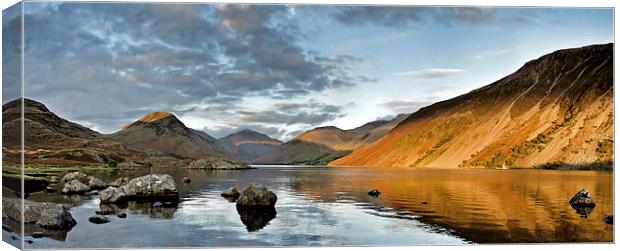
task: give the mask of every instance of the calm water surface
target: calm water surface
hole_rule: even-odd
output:
[[[187,170],[183,168],[140,170],[93,174],[107,181],[123,176],[135,177],[147,173],[169,173],[175,177],[181,196],[180,204],[156,206],[151,203],[131,203],[125,208],[115,208],[129,215],[125,220],[110,214],[111,222],[99,225],[90,223],[87,219],[100,209],[97,195],[68,197],[42,192],[32,194],[28,199],[72,204],[71,213],[78,223],[70,232],[52,232],[50,237],[35,239],[26,236],[33,244],[25,244],[27,248],[99,248],[142,247],[279,246],[390,245],[443,245],[477,243],[541,242],[613,242],[613,226],[602,223],[602,218],[613,213],[613,172],[524,170],[451,170],[424,169],[390,170],[351,168],[261,166],[257,169],[236,171],[231,170],[219,171]],[[276,215],[250,212],[238,212],[234,204],[221,197],[220,193],[232,186],[241,188],[252,182],[264,184],[278,195]],[[594,209],[586,218],[576,212],[567,202],[582,186],[590,190],[596,202]],[[376,199],[366,194],[373,188],[377,188],[384,193]],[[192,183],[184,184],[180,181],[183,176],[191,177]],[[12,234],[3,230],[3,239]]]

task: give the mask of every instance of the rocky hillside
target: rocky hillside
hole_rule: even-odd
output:
[[[277,147],[270,153],[256,160],[257,163],[300,164],[326,164],[333,160],[349,154],[354,150],[358,148],[371,143],[381,138],[399,123],[408,116],[406,115],[400,115],[393,119],[388,121],[382,120],[371,122],[350,130],[343,130],[339,128],[331,126],[315,128]]]
[[[269,137],[269,136],[250,130],[246,129],[231,134],[217,140],[217,144],[237,158],[244,161],[252,163],[258,158],[272,151],[276,147],[283,143],[280,141]]]
[[[485,167],[489,168],[510,167],[571,167],[609,165],[613,160],[613,43],[557,51],[527,63],[514,73],[491,84],[455,98],[433,104],[414,113],[378,141],[358,149],[348,156],[331,162],[330,166],[415,167]]]
[[[183,158],[193,158],[195,159],[213,157],[231,157],[224,150],[217,146],[215,140],[208,134],[187,128],[177,117],[170,113],[166,112],[154,112],[148,114],[134,122],[123,126],[122,130],[109,136],[111,138],[154,156],[161,155],[165,155]]]
[[[140,157],[141,153],[126,147],[122,144],[88,128],[62,118],[53,113],[42,103],[29,99],[23,99],[24,113],[24,127],[25,155],[27,163],[69,164],[90,163],[105,163],[111,161],[121,161],[130,157]],[[21,125],[21,115],[22,99],[16,99],[3,105],[3,133],[2,137],[4,161],[15,162],[19,160],[19,151],[21,143],[20,129]]]

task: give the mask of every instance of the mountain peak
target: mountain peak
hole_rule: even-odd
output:
[[[134,122],[127,124],[122,127],[122,129],[126,129],[132,126],[132,125],[141,124],[147,124],[160,121],[167,119],[172,119],[178,121],[178,119],[172,113],[168,112],[163,112],[160,111],[156,112],[152,112],[147,114]]]

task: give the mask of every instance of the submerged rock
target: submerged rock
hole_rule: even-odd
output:
[[[369,192],[368,191],[368,195],[375,197],[377,197],[382,194],[381,193],[378,189],[374,188],[376,189],[374,189]]]
[[[240,196],[240,193],[235,187],[231,187],[226,191],[222,193],[221,192],[221,196],[227,199],[232,202],[236,201]]]
[[[76,179],[74,179],[64,184],[62,191],[63,194],[76,194],[85,193],[91,190],[90,189],[87,185]]]
[[[97,214],[95,215],[88,218],[90,219],[88,219],[91,223],[98,224],[102,224],[110,222],[110,221],[106,216]]]
[[[574,207],[589,207],[593,208],[595,207],[595,203],[590,193],[587,189],[583,188],[569,200],[569,204]]]
[[[3,215],[14,220],[21,221],[22,217],[22,209],[23,211],[23,222],[29,224],[35,224],[43,228],[52,229],[70,229],[77,224],[76,222],[66,207],[60,204],[35,202],[27,200],[23,200],[23,207],[20,199],[12,198],[3,198],[2,202],[3,208]]]
[[[245,187],[241,193],[236,203],[236,207],[274,207],[277,200],[276,194],[268,190],[265,186],[258,184],[252,183]]]
[[[603,217],[603,222],[605,222],[607,224],[613,225],[614,221],[614,217],[613,215],[610,215],[606,216],[604,219]]]

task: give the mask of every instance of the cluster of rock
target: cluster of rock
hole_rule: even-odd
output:
[[[3,212],[2,213],[3,218],[7,218],[18,221],[22,221],[26,224],[35,224],[40,227],[47,229],[70,229],[77,224],[75,220],[64,205],[52,203],[47,203],[35,202],[27,200],[23,200],[23,208],[22,205],[22,200],[18,198],[8,198],[6,197],[2,199]]]
[[[237,211],[243,224],[246,225],[248,232],[256,231],[266,226],[270,220],[274,219],[276,215],[275,205],[277,201],[277,197],[276,194],[269,190],[264,186],[259,184],[251,183],[240,192],[234,187],[229,188],[229,189],[220,195],[231,202],[236,202]]]
[[[200,159],[191,161],[187,167],[187,168],[192,169],[200,169],[221,170],[229,170],[248,169],[252,169],[252,167],[244,163],[240,163],[231,161],[221,158],[210,158],[206,159]]]
[[[110,186],[104,190],[100,191],[99,194],[101,203],[123,203],[132,200],[178,200],[178,191],[174,180],[169,174],[151,174],[139,177],[124,182],[123,178],[114,182],[116,186]]]
[[[97,178],[93,176],[80,172],[72,172],[67,174],[59,181],[65,184],[64,185],[61,191],[64,194],[81,194],[89,192],[95,190],[99,190],[107,188],[108,184]]]

